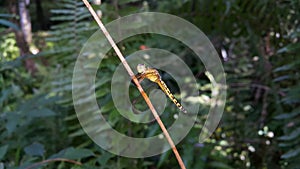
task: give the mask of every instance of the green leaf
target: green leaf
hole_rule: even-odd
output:
[[[5,155],[6,154],[8,149],[8,145],[3,145],[5,146],[1,146],[0,149],[0,160],[2,160]]]
[[[76,160],[92,156],[96,156],[95,155],[92,151],[88,149],[80,148],[69,147],[69,148],[61,150],[60,152],[51,156],[50,159],[57,158],[65,158],[73,160]]]
[[[21,29],[18,27],[18,26],[11,22],[6,20],[0,19],[0,25],[2,25],[10,27],[18,31]]]
[[[300,147],[296,149],[293,149],[282,155],[281,158],[286,159],[294,157],[299,155],[300,153]]]
[[[24,150],[26,153],[27,154],[33,156],[43,156],[45,152],[44,145],[41,144],[37,142],[34,143],[24,148]]]
[[[282,136],[277,139],[281,140],[291,140],[297,138],[300,134],[300,127],[296,128],[298,129],[293,130],[290,134]]]
[[[170,157],[171,151],[170,149],[169,151],[167,151],[161,155],[158,163],[158,167],[162,166],[164,162],[165,161]]]
[[[280,114],[275,117],[274,118],[278,120],[287,119],[289,119],[295,117],[300,114],[300,108],[298,108],[293,111],[289,113]]]
[[[9,14],[0,14],[0,17],[13,18],[14,16],[15,15]]]
[[[98,98],[106,95],[109,94],[110,90],[107,88],[103,88],[101,89],[96,91],[96,97]]]
[[[36,109],[31,111],[26,114],[28,117],[44,117],[55,116],[56,114],[55,112],[47,108],[39,108],[41,109]]]
[[[189,145],[185,146],[185,147],[183,151],[184,157],[183,155],[183,160],[187,167],[187,168],[191,168],[192,164],[193,164],[194,156],[194,146],[192,145]]]
[[[294,43],[290,44],[282,48],[277,51],[278,54],[287,52],[291,52],[295,51],[300,48],[300,43]]]
[[[85,130],[80,129],[78,130],[77,130],[69,135],[69,137],[76,137],[84,135],[85,135],[87,134],[83,131]]]
[[[72,159],[81,159],[87,157],[93,156],[95,155],[91,150],[87,149],[77,149],[72,148],[68,149],[64,155],[65,158]]]
[[[288,89],[288,92],[287,96],[282,99],[283,102],[287,104],[293,104],[300,103],[300,89],[299,84],[298,84],[294,86],[290,86]]]
[[[0,106],[2,107],[4,101],[8,99],[9,95],[11,95],[13,93],[13,89],[11,86],[10,88],[2,90],[0,94],[1,94],[0,97]]]
[[[74,15],[75,13],[76,12],[72,9],[54,9],[50,11],[52,12],[50,13],[57,14],[69,14]]]
[[[101,106],[101,109],[100,107],[102,113],[103,113],[107,112],[115,107],[113,107],[114,105],[113,101],[111,101],[109,102],[103,106]]]
[[[293,78],[295,76],[289,75],[283,75],[285,76],[281,76],[274,79],[273,82],[277,82],[289,79]]]
[[[273,72],[278,72],[291,70],[296,68],[297,65],[300,64],[300,61],[294,61],[296,62],[292,62],[292,63],[281,66],[274,69]]]
[[[16,112],[8,112],[4,114],[5,116],[6,122],[5,126],[9,134],[13,133],[16,129],[18,124],[22,123],[21,122],[21,116]]]
[[[103,85],[104,84],[105,84],[111,80],[111,77],[107,75],[108,76],[104,76],[99,80],[97,80],[95,84],[96,88],[97,88]]]
[[[97,160],[100,165],[101,166],[105,166],[112,157],[114,157],[114,155],[110,153],[106,152],[104,152],[104,154],[103,152],[99,158],[97,158]]]
[[[89,149],[77,148],[76,149],[72,147],[65,149],[61,151],[57,154],[51,156],[50,158],[65,158],[69,159],[76,160],[92,156],[95,156],[95,154],[90,150]]]

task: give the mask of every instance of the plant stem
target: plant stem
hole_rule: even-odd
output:
[[[176,157],[181,169],[186,169],[186,168],[179,154],[175,145],[168,132],[160,118],[154,107],[146,93],[144,91],[127,62],[119,49],[101,21],[87,0],[82,0],[85,4],[88,9],[92,15],[102,31],[113,48],[124,66],[130,76],[133,80],[144,99],[151,111],[156,120],[163,132]]]

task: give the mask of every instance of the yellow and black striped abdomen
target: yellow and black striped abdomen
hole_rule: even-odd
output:
[[[158,84],[163,91],[173,102],[182,112],[187,113],[186,109],[182,106],[170,91],[166,84],[165,83],[161,78],[158,78],[155,82]]]

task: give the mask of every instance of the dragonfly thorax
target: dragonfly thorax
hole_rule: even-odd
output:
[[[144,64],[139,64],[138,63],[137,68],[138,73],[142,73],[146,71],[147,69],[146,65]]]

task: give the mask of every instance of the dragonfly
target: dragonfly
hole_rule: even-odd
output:
[[[138,64],[137,67],[138,74],[135,75],[139,82],[142,82],[145,78],[151,81],[156,83],[161,89],[171,100],[183,113],[187,113],[186,109],[182,106],[171,92],[164,81],[162,79],[158,71],[154,68],[147,67],[145,64]]]

